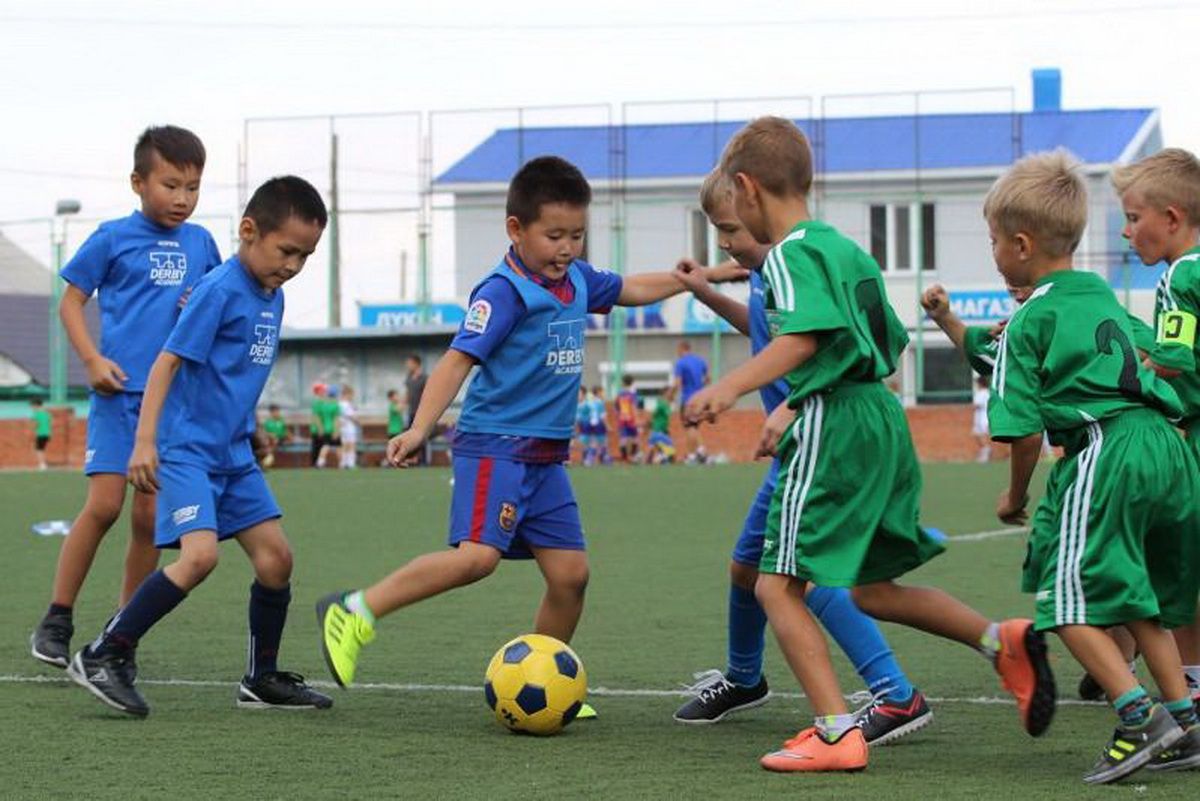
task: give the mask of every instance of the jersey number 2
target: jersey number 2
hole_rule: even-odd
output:
[[[1136,353],[1129,339],[1116,322],[1110,319],[1102,322],[1095,331],[1096,348],[1103,354],[1114,355],[1113,347],[1115,344],[1122,359],[1122,368],[1118,381],[1119,387],[1124,394],[1141,396],[1141,386],[1138,376],[1138,366]]]

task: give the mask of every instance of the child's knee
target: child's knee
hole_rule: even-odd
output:
[[[258,552],[254,561],[256,576],[260,583],[270,587],[282,587],[288,583],[293,569],[293,554],[286,540],[280,538],[279,542],[272,543]]]
[[[459,557],[460,577],[464,583],[471,583],[485,578],[494,572],[500,560],[500,553],[491,547],[477,547],[465,548],[460,546],[457,552]]]
[[[564,566],[554,572],[552,576],[547,577],[548,584],[556,591],[580,597],[584,595],[590,578],[590,570],[586,562],[582,561]]]
[[[854,587],[851,591],[851,597],[855,604],[861,610],[872,616],[879,617],[886,607],[888,599],[894,586],[891,582],[878,582]]]
[[[789,588],[789,577],[784,575],[759,573],[754,584],[754,593],[759,603],[764,606],[771,602],[787,596]]]
[[[219,553],[215,541],[209,544],[183,548],[176,563],[177,569],[183,573],[182,579],[187,583],[189,588],[198,585],[214,570],[219,560]]]
[[[730,578],[731,584],[743,590],[754,593],[758,576],[758,572],[756,568],[733,561],[730,562]]]
[[[87,498],[83,514],[91,518],[94,523],[104,532],[115,524],[120,515],[124,498],[93,494]]]

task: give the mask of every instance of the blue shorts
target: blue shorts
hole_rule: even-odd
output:
[[[732,561],[757,569],[760,563],[763,548],[764,536],[771,499],[775,490],[780,462],[774,459],[764,479],[748,512],[732,554]]]
[[[161,462],[158,469],[159,489],[157,494],[155,544],[159,548],[177,547],[182,536],[193,531],[214,530],[220,540],[229,538],[261,522],[281,517],[282,513],[260,468],[255,464],[238,473],[211,473],[201,466],[177,462]]]
[[[143,396],[142,392],[124,392],[108,395],[92,392],[90,396],[90,403],[87,424],[84,475],[111,473],[125,475],[132,452],[136,429]]]
[[[548,548],[568,550],[586,550],[578,507],[564,465],[560,463],[542,464],[511,461],[493,457],[456,456],[453,463],[454,485],[450,514],[449,544],[453,546],[465,541],[479,542],[497,548],[504,558],[532,558],[531,548]]]
[[[622,439],[636,439],[638,435],[638,430],[636,425],[627,425],[623,424],[619,426],[619,437]]]

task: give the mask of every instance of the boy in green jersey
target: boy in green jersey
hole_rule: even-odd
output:
[[[1200,472],[1192,456],[1166,419],[1181,416],[1180,398],[1169,384],[1138,362],[1130,320],[1102,276],[1072,270],[1072,256],[1086,225],[1088,195],[1077,163],[1062,151],[1023,158],[994,184],[983,204],[996,265],[1008,283],[1033,287],[1027,302],[1012,316],[1001,338],[992,379],[989,419],[993,439],[1012,443],[1011,484],[1000,497],[996,514],[1006,523],[1024,525],[1030,484],[1045,430],[1065,454],[1051,470],[1044,497],[1033,518],[1022,588],[1035,594],[1037,629],[1054,631],[1105,692],[1120,718],[1115,734],[1083,781],[1108,784],[1150,763],[1162,770],[1200,765],[1200,728],[1188,693],[1176,644],[1167,630],[1194,620],[1200,577],[1195,560],[1200,556]],[[1120,650],[1103,629],[1118,624],[1128,627],[1156,681],[1163,704],[1155,703],[1129,670]]]
[[[276,452],[279,446],[287,441],[289,437],[286,419],[282,415],[281,410],[278,404],[270,404],[268,408],[268,415],[263,422],[263,430],[265,434],[265,453],[261,460],[262,466],[267,469],[274,465]]]
[[[1120,196],[1126,220],[1123,234],[1146,266],[1166,261],[1170,266],[1159,282],[1155,297],[1154,329],[1138,320],[1134,323],[1137,347],[1146,353],[1147,365],[1166,378],[1178,394],[1183,405],[1183,416],[1178,425],[1186,434],[1187,443],[1200,464],[1200,344],[1196,337],[1196,323],[1200,310],[1200,160],[1185,150],[1170,148],[1113,172],[1113,183]],[[1200,704],[1200,620],[1174,631],[1193,700]]]
[[[315,382],[312,386],[312,397],[310,407],[311,411],[310,422],[310,457],[312,466],[321,467],[320,460],[326,441],[327,432],[324,428],[321,412],[325,403],[327,388],[323,382]]]
[[[667,392],[657,397],[652,410],[647,446],[649,461],[653,464],[660,464],[674,461],[675,453],[675,447],[669,432],[669,427],[672,408],[670,396],[673,392],[669,387]]]
[[[719,168],[734,184],[734,207],[741,224],[761,244],[775,243],[763,267],[766,312],[772,340],[759,354],[694,396],[686,409],[691,419],[710,419],[732,407],[738,397],[786,375],[791,395],[767,418],[761,446],[764,453],[778,452],[780,476],[771,504],[755,591],[789,663],[816,712],[816,722],[760,761],[765,769],[784,771],[859,770],[867,765],[867,751],[858,720],[847,712],[823,634],[803,602],[806,585],[853,587],[855,603],[868,615],[916,627],[965,643],[987,655],[1017,699],[1023,725],[1035,737],[1046,729],[1054,712],[1054,687],[1042,637],[1028,620],[991,621],[940,590],[899,586],[892,581],[940,553],[943,547],[917,524],[921,477],[903,409],[881,380],[892,373],[908,336],[886,298],[880,268],[858,245],[809,215],[806,197],[812,185],[812,154],[807,140],[791,121],[767,116],[750,123],[729,142]]]
[[[36,398],[31,401],[32,413],[35,429],[35,452],[38,464],[38,469],[43,471],[47,469],[45,449],[50,439],[52,430],[52,420],[50,412],[44,408],[42,400]]]

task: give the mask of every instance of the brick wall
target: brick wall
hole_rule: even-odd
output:
[[[972,408],[968,405],[941,405],[909,408],[907,415],[920,458],[924,461],[969,461],[975,459],[976,447],[971,434]],[[733,410],[723,417],[719,424],[702,426],[702,436],[709,453],[724,453],[733,461],[746,461],[752,458],[764,417],[759,410]],[[75,417],[69,409],[53,409],[53,435],[46,452],[50,466],[82,467],[86,436],[86,420]],[[33,448],[33,424],[31,420],[2,420],[0,424],[0,468],[29,468],[37,466]],[[678,447],[683,444],[682,428],[676,415],[672,420],[671,433]],[[367,425],[367,440],[383,438],[382,426]],[[298,454],[293,458],[280,458],[280,467],[291,463],[306,464],[308,459]],[[1007,456],[1007,446],[993,445],[993,459]],[[609,422],[611,446],[616,450],[616,428],[614,419]],[[370,466],[378,461],[378,454],[362,459]]]

